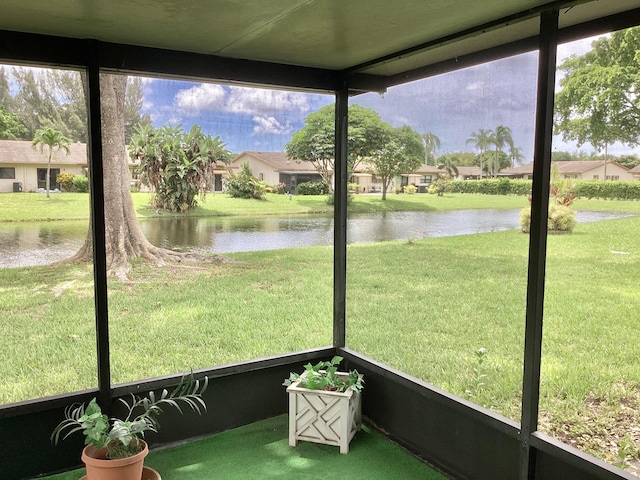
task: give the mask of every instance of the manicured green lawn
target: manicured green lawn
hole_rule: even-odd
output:
[[[386,202],[381,200],[381,195],[371,195],[352,195],[349,205],[349,211],[353,213],[371,213],[391,211],[436,211],[466,209],[512,209],[525,207],[528,203],[525,197],[509,196],[450,194],[441,197],[425,194],[413,194],[388,195]],[[209,194],[195,210],[188,212],[186,216],[216,216],[241,215],[252,216],[308,214],[313,213],[330,215],[333,211],[333,206],[328,204],[325,196],[295,196],[269,194],[265,200],[241,199],[232,198],[225,194]],[[48,200],[44,194],[30,193],[0,193],[0,222],[29,221],[70,220],[89,219],[89,195],[77,193],[52,194]],[[628,201],[611,201],[579,199],[575,204],[576,209],[640,213],[640,202]],[[150,208],[151,193],[133,193],[133,198],[138,218],[145,218],[175,215]]]
[[[525,312],[528,236],[514,231],[349,246],[347,284],[347,346],[516,420],[519,416]],[[332,344],[332,250],[329,246],[232,254],[238,263],[173,265],[163,268],[136,261],[131,282],[109,281],[109,312],[114,383],[128,381]],[[627,426],[640,421],[640,345],[637,341],[640,298],[638,287],[640,220],[636,217],[579,224],[572,235],[549,236],[546,289],[541,410],[542,429],[562,438],[569,438],[584,449],[612,461],[610,443],[625,438]],[[89,265],[0,269],[0,404],[92,387],[96,385],[92,271]],[[399,195],[382,204],[379,197],[359,195],[352,200],[351,208],[445,209],[450,208],[519,208],[527,201],[519,197]],[[272,196],[266,203],[237,201],[224,196],[210,196],[211,204],[238,213],[271,206]],[[639,212],[640,202],[579,201],[576,209]],[[278,196],[274,201],[300,209],[303,199],[311,212],[320,207],[325,198]],[[69,213],[85,197],[64,194],[55,201],[66,202]],[[481,360],[475,353],[481,348],[487,350]],[[144,203],[142,194],[137,194],[136,205]],[[24,194],[6,194],[0,201]]]

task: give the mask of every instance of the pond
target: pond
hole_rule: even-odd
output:
[[[333,218],[325,216],[297,216],[291,217],[214,217],[160,218],[141,220],[142,231],[154,245],[179,251],[190,251],[204,253],[224,253],[309,246],[331,245],[333,241]],[[347,225],[348,243],[364,243],[460,235],[517,229],[519,210],[502,210],[484,209],[437,212],[394,212],[350,215]],[[75,253],[82,244],[87,233],[88,225],[86,221],[60,221],[37,223],[14,223],[0,224],[0,268],[41,265],[51,263]],[[619,213],[579,211],[575,214],[578,222],[597,221],[627,216]]]

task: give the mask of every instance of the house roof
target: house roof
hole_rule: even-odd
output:
[[[270,166],[276,171],[284,173],[288,172],[303,173],[317,173],[316,169],[311,162],[297,160],[293,160],[287,157],[285,153],[281,152],[271,152],[245,151],[235,157],[231,162],[232,165],[239,165],[249,156],[254,158]]]
[[[137,48],[152,48],[159,57],[173,51],[213,56],[200,62],[170,62],[166,68],[193,72],[193,77],[223,75],[225,80],[236,81],[252,77],[252,83],[264,82],[269,73],[250,62],[266,62],[272,66],[294,66],[300,69],[280,69],[280,73],[292,73],[295,78],[275,74],[267,83],[284,85],[292,83],[301,87],[336,90],[343,78],[330,72],[347,72],[351,90],[381,91],[389,86],[538,48],[541,11],[558,10],[559,42],[602,33],[631,24],[637,16],[640,0],[481,0],[403,0],[399,2],[384,0],[280,0],[276,1],[246,0],[239,2],[212,0],[112,0],[104,3],[81,0],[65,3],[36,0],[3,0],[0,33],[24,32],[82,41],[99,40],[86,46],[101,47],[100,61],[104,67],[127,72],[146,71],[156,73],[155,60]],[[24,54],[25,42],[0,41],[0,57],[14,58]],[[54,48],[71,61],[82,62],[86,55],[70,42],[59,42]],[[125,52],[116,50],[117,44],[134,46]],[[236,67],[234,73],[220,65]],[[36,57],[43,54],[34,49],[32,53]]]
[[[605,162],[602,160],[596,160],[592,161],[564,161],[552,162],[552,167],[557,166],[561,174],[581,174],[603,166]],[[533,174],[533,162],[516,167],[508,168],[501,170],[499,174],[506,176]],[[625,169],[627,168],[615,162],[608,162],[608,165],[615,165],[621,168]]]
[[[640,174],[640,164],[636,166],[629,170],[629,173],[636,175]]]
[[[48,148],[45,146],[44,154],[40,152],[40,147],[33,148],[31,141],[9,140],[0,140],[0,163],[5,164],[47,164],[48,160]],[[84,143],[72,143],[70,146],[70,152],[67,156],[64,150],[60,151],[54,149],[52,157],[52,164],[58,164],[87,166],[87,145]]]
[[[481,170],[479,166],[458,166],[457,168],[459,175],[464,176],[480,176],[481,172]]]

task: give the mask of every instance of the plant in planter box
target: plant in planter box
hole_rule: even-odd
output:
[[[141,397],[132,394],[129,400],[118,399],[125,407],[127,413],[124,418],[109,418],[104,414],[94,398],[87,404],[72,404],[65,409],[65,418],[56,426],[50,438],[56,445],[60,438],[64,439],[76,432],[82,432],[85,436],[85,448],[82,454],[82,459],[87,468],[87,480],[92,480],[113,478],[119,480],[141,480],[144,458],[148,453],[148,447],[143,439],[146,431],[157,432],[159,427],[158,417],[165,407],[172,407],[182,413],[185,406],[199,414],[207,410],[202,396],[208,385],[208,378],[204,377],[203,381],[196,380],[192,375],[182,378],[178,386],[171,392],[164,389],[158,397],[152,390],[147,396]]]
[[[299,440],[339,446],[341,453],[348,453],[349,442],[361,427],[361,392],[364,383],[363,376],[355,370],[344,372],[338,371],[338,366],[343,358],[339,356],[335,356],[329,361],[323,361],[313,365],[309,363],[302,374],[292,373],[283,383],[287,388],[290,403],[289,414],[289,444],[294,447]]]

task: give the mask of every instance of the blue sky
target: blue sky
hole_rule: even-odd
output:
[[[420,133],[431,132],[440,137],[441,147],[439,153],[473,151],[474,146],[466,142],[473,132],[483,129],[494,129],[501,124],[511,128],[515,143],[524,154],[524,163],[532,161],[537,61],[537,52],[524,54],[391,88],[383,95],[372,93],[352,97],[350,101],[376,110],[383,120],[395,127],[409,125]],[[294,132],[303,127],[307,115],[334,101],[333,95],[149,78],[143,78],[144,94],[143,113],[150,114],[154,125],[182,125],[186,131],[194,124],[200,125],[205,133],[220,137],[230,151],[237,153],[247,150],[268,151],[282,151]],[[581,54],[589,50],[593,38],[558,46],[558,63],[572,54]],[[553,150],[575,152],[580,149],[573,143],[566,143],[556,136],[553,146]],[[628,147],[613,144],[609,150],[611,154],[640,153]],[[581,151],[590,152],[594,149],[588,144],[580,147]]]
[[[392,88],[382,96],[372,93],[353,97],[350,101],[376,110],[384,120],[394,126],[409,125],[420,133],[431,131],[441,139],[440,153],[456,151],[473,151],[473,145],[465,142],[477,129],[494,129],[501,124],[511,128],[516,145],[522,149],[525,163],[532,160],[535,113],[535,88],[537,65],[537,52],[532,52]],[[154,79],[145,79],[143,112],[151,114],[154,125],[180,124],[186,129],[198,123],[206,133],[220,136],[230,150],[237,153],[245,150],[282,151],[294,132],[303,127],[305,117],[317,109],[334,101],[334,96],[277,90]],[[559,62],[571,54],[581,54],[588,50],[593,38],[559,46],[558,54]],[[561,138],[555,138],[553,149],[574,152],[579,149],[575,144],[562,142]],[[614,154],[633,152],[630,148],[617,145],[609,150]],[[580,150],[593,151],[590,145],[583,145]]]

